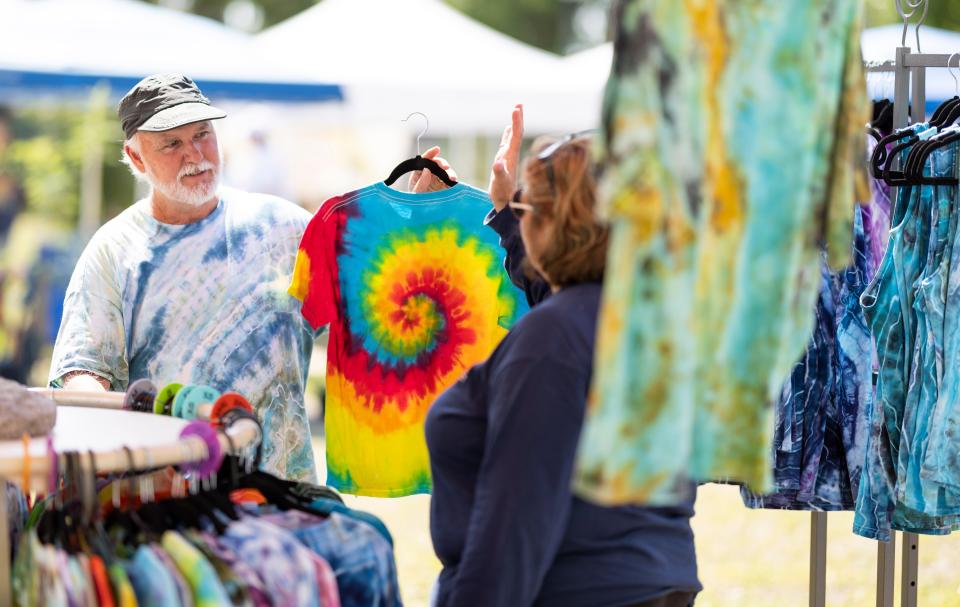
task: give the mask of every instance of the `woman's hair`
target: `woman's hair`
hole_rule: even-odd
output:
[[[578,283],[602,280],[605,266],[609,228],[596,215],[596,186],[591,161],[591,143],[588,137],[579,137],[561,145],[542,161],[537,157],[550,142],[535,142],[531,154],[525,162],[522,201],[536,207],[530,218],[532,229],[541,229],[548,218],[552,219],[553,232],[544,249],[537,252],[537,261],[549,283],[559,288]],[[550,180],[551,168],[553,177],[552,184]]]

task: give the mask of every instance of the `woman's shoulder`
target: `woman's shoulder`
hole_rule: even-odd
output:
[[[592,356],[599,298],[599,284],[596,289],[579,287],[574,291],[564,290],[535,306],[515,323],[502,343],[514,358],[518,356],[530,356],[536,358],[553,357],[563,364],[576,366],[583,362],[582,358],[589,360]]]

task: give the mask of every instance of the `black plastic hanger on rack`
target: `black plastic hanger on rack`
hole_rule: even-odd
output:
[[[877,140],[881,139],[886,134],[892,132],[893,116],[893,103],[888,99],[881,99],[873,102],[872,117],[869,127],[870,132]]]
[[[425,128],[417,135],[417,156],[403,161],[395,167],[388,177],[384,180],[384,184],[389,186],[394,184],[401,176],[409,172],[427,169],[445,184],[451,187],[455,186],[457,182],[450,178],[449,174],[437,163],[431,159],[423,158],[420,154],[420,139],[427,131],[429,127],[429,121],[425,114],[421,112],[413,112],[404,119],[404,122],[408,120],[414,115],[418,114],[424,117],[426,121]]]
[[[954,53],[947,59],[947,67],[948,71],[955,81],[955,95],[938,106],[929,120],[929,124],[939,129],[951,124],[960,118],[960,84],[950,65],[954,57],[960,56],[960,53]]]
[[[909,140],[915,138],[914,129],[913,125],[898,130],[881,138],[877,143],[872,153],[870,165],[873,177],[887,181],[887,176],[884,167],[889,167],[889,159],[896,156],[893,150],[887,151],[887,145],[891,144],[895,144],[894,150],[899,151],[905,147],[900,140],[906,138]]]
[[[899,152],[917,145],[921,142],[919,137],[915,134],[908,137],[903,141],[894,146],[889,152],[885,154],[885,161],[883,167],[875,170],[874,176],[881,179],[889,185],[894,186],[899,186],[908,184],[904,170],[896,171],[891,168],[892,162],[896,159]],[[878,150],[883,143],[884,138],[877,145]]]
[[[958,185],[958,179],[950,177],[929,177],[923,176],[923,168],[932,153],[936,150],[960,141],[960,130],[954,130],[930,139],[914,154],[913,150],[908,160],[910,171],[906,178],[910,184],[921,185],[941,185],[954,186]]]

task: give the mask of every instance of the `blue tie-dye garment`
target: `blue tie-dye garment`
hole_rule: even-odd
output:
[[[960,456],[956,447],[958,431],[960,431],[960,408],[957,397],[960,387],[960,326],[957,319],[960,312],[960,234],[955,218],[951,217],[946,249],[943,254],[936,284],[940,306],[931,306],[942,320],[942,351],[937,352],[937,370],[939,374],[940,388],[929,411],[924,413],[926,425],[917,438],[925,441],[925,447],[919,455],[921,484],[933,483],[945,489],[946,495],[938,494],[938,511],[952,514],[960,511]],[[934,175],[956,176],[958,172],[957,163],[960,158],[955,145],[935,151],[931,167]],[[957,212],[957,187],[936,187],[940,198],[946,198],[952,203],[953,215]]]
[[[901,448],[911,449],[904,457],[920,457],[920,450],[912,455],[916,425],[912,422],[905,425],[905,418],[917,414],[907,408],[917,406],[922,374],[916,371],[914,360],[923,357],[926,351],[935,352],[937,334],[935,316],[930,337],[925,328],[931,319],[925,312],[936,314],[934,301],[920,302],[918,311],[916,286],[923,284],[926,269],[933,266],[927,263],[933,229],[939,216],[939,207],[934,207],[932,191],[929,187],[908,186],[900,188],[894,209],[889,243],[877,273],[860,299],[874,340],[879,364],[874,402],[867,414],[869,432],[866,457],[858,494],[854,522],[854,533],[883,541],[889,539],[891,529],[932,534],[949,533],[957,524],[957,516],[936,516],[912,508],[897,498],[905,495],[901,487],[907,476],[897,473],[910,467],[901,465]],[[927,126],[920,124],[913,131],[920,134]]]
[[[858,299],[868,281],[868,258],[873,245],[872,238],[881,237],[886,241],[886,234],[868,233],[864,222],[866,206],[855,208],[853,265],[839,272],[831,272],[825,261],[821,265],[822,286],[815,310],[815,322],[810,343],[785,383],[776,410],[773,452],[775,493],[760,496],[741,487],[743,503],[751,508],[764,508],[831,511],[852,509],[857,491],[864,457],[867,430],[863,413],[872,402],[872,342]]]
[[[945,308],[945,288],[949,279],[953,233],[956,227],[955,208],[956,188],[951,186],[927,186],[922,189],[920,210],[931,214],[924,272],[914,284],[914,309],[917,321],[917,334],[901,434],[897,479],[897,500],[909,508],[933,515],[960,514],[960,502],[954,492],[920,477],[924,455],[928,452],[930,424],[938,398],[943,375],[944,329],[946,316],[950,313]],[[925,175],[950,175],[954,174],[955,148],[950,147],[934,150],[925,169]]]
[[[153,219],[147,199],[137,202],[98,230],[79,259],[65,297],[64,314],[54,351],[50,374],[51,385],[59,386],[64,373],[83,369],[108,379],[113,390],[123,390],[135,379],[148,378],[159,386],[172,382],[210,385],[219,390],[240,392],[253,404],[264,425],[264,469],[289,479],[315,481],[316,473],[303,397],[314,333],[300,313],[300,303],[287,293],[301,237],[311,214],[281,199],[223,188],[219,206],[206,218],[188,225],[166,225]]]

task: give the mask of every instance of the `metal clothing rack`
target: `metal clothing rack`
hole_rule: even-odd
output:
[[[90,470],[90,462],[82,459],[80,463],[85,472],[106,473],[150,469],[172,465],[204,461],[209,457],[207,445],[202,438],[191,436],[164,444],[129,449],[121,448],[95,451],[96,471]],[[0,455],[0,478],[19,484],[28,481],[29,487],[24,487],[25,491],[46,489],[54,459],[48,451],[45,437],[29,440],[26,452],[15,455],[6,454]],[[241,418],[217,435],[222,452],[238,454],[262,440],[260,427],[255,421]],[[12,603],[9,528],[6,494],[0,497],[0,607],[8,607]],[[142,416],[147,414],[130,412],[129,415]],[[9,441],[20,446],[22,441]]]

